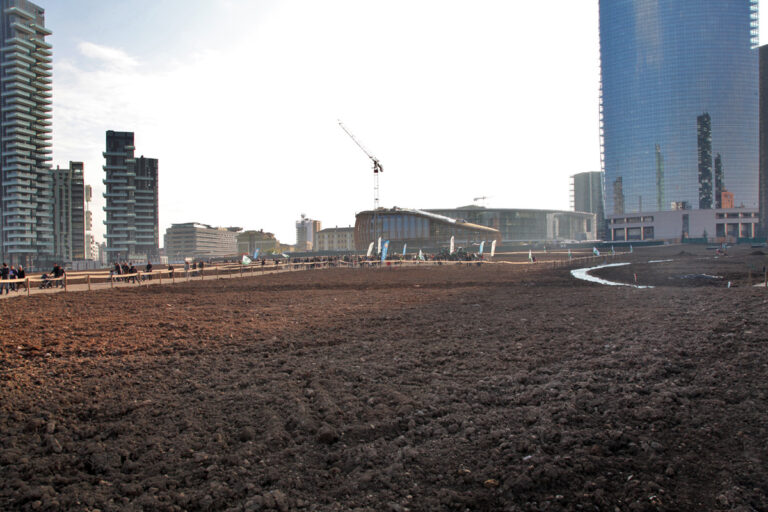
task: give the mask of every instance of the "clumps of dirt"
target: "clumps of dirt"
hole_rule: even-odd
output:
[[[683,257],[691,257],[696,256],[695,254],[682,250],[676,254],[676,256]]]
[[[643,290],[576,282],[565,268],[503,265],[475,268],[447,265],[430,269],[321,270],[245,279],[35,297],[3,303],[4,322],[0,327],[0,510],[405,511],[439,510],[538,511],[614,510],[623,511],[768,510],[768,410],[765,289],[683,289],[675,285]],[[638,267],[640,281],[695,272],[726,276],[731,264],[699,259]]]
[[[758,256],[765,255],[765,253],[761,250],[755,250],[750,253],[750,255],[754,256]]]

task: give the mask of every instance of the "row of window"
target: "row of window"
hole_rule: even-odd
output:
[[[729,213],[717,213],[716,216],[717,219],[746,218],[757,218],[758,214],[755,212],[733,212]]]
[[[654,226],[647,226],[645,227],[617,228],[613,230],[613,240],[617,241],[650,240],[654,238]]]
[[[654,222],[654,216],[647,216],[641,217],[637,217],[613,218],[610,221],[611,224],[636,223],[647,222]]]

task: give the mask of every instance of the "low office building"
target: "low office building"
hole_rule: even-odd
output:
[[[490,242],[501,239],[499,230],[425,211],[395,207],[391,209],[380,208],[374,211],[364,211],[357,214],[354,231],[356,251],[366,251],[371,242],[377,243],[379,237],[390,242],[389,251],[399,253],[406,243],[411,252],[421,250],[433,252],[449,247],[451,237],[454,237],[454,248],[468,248],[483,241]]]
[[[552,210],[524,209],[507,209],[489,208],[473,205],[452,209],[430,209],[429,212],[496,229],[501,233],[501,244],[577,240],[593,240],[597,238],[597,221],[595,213]]]
[[[327,228],[317,232],[316,237],[315,251],[355,251],[354,227],[349,227],[343,227]]]
[[[261,254],[268,254],[280,252],[280,244],[273,233],[266,232],[262,230],[248,230],[237,234],[237,249],[238,253],[243,253],[251,255],[258,249]]]
[[[166,230],[164,245],[166,255],[169,261],[181,261],[188,258],[195,259],[203,259],[227,257],[236,257],[238,252],[236,234],[242,228],[234,228],[214,227],[200,223],[190,222],[191,223],[174,224]]]
[[[609,216],[607,220],[608,231],[611,241],[639,241],[652,240],[678,242],[688,239],[696,239],[721,242],[735,242],[739,239],[751,239],[758,236],[758,208],[722,208],[720,209],[684,209],[668,211]]]

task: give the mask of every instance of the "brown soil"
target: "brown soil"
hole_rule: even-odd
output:
[[[383,270],[323,270],[245,279],[70,294],[42,295],[1,303],[0,352],[0,510],[509,510],[582,510],[637,511],[768,510],[768,342],[765,333],[768,292],[758,288],[691,287],[661,271],[665,264],[646,264],[641,278],[666,284],[653,289],[601,286],[574,280],[566,268],[553,269],[540,265],[457,266]],[[713,258],[703,251],[673,273],[710,273]],[[635,262],[662,256],[676,248],[634,251]],[[730,256],[732,275],[754,264],[748,257]]]

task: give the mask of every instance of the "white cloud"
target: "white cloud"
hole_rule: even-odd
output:
[[[95,59],[103,63],[110,69],[129,70],[139,65],[138,60],[119,49],[100,45],[87,41],[83,41],[77,46],[81,53],[88,58]]]

